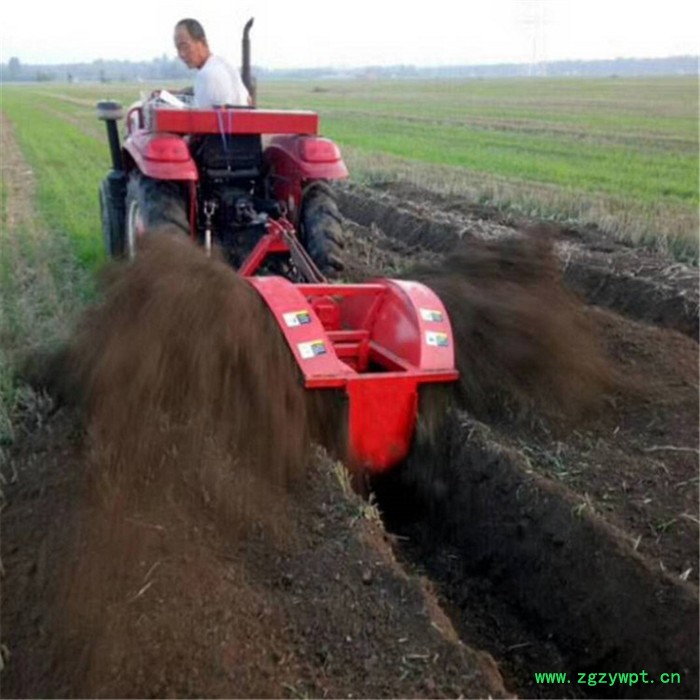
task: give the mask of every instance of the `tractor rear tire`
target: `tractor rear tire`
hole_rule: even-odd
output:
[[[343,238],[342,219],[333,192],[329,186],[319,183],[311,188],[306,194],[303,201],[300,218],[300,228],[301,240],[307,251],[322,273],[330,277],[336,276],[344,269],[343,254],[344,242]]]
[[[99,193],[100,211],[105,251],[110,258],[120,258],[124,255],[125,239],[124,223],[125,217],[125,177],[123,173],[115,173],[114,171],[101,182]]]
[[[168,225],[173,226],[188,236],[190,231],[185,198],[180,185],[176,182],[155,180],[135,172],[130,178],[127,188],[124,254],[132,260],[136,253],[138,236],[158,226]]]

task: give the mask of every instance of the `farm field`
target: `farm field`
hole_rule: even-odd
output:
[[[283,508],[271,496],[262,507],[281,521],[268,531],[263,521],[237,539],[217,511],[183,502],[181,512],[142,497],[134,483],[134,506],[89,499],[90,472],[103,457],[90,448],[96,427],[72,407],[21,378],[22,361],[67,340],[80,313],[101,296],[95,281],[104,263],[96,192],[110,162],[103,127],[94,117],[94,102],[109,95],[128,103],[143,86],[28,86],[2,90],[2,169],[0,251],[0,444],[3,473],[3,696],[144,695],[332,697],[508,697],[696,697],[698,685],[698,272],[697,268],[698,142],[695,80],[611,80],[600,81],[466,81],[458,83],[263,83],[261,106],[319,109],[324,133],[338,141],[354,175],[336,190],[345,230],[348,281],[383,275],[434,280],[452,319],[463,378],[478,372],[485,399],[453,408],[438,444],[421,445],[399,470],[374,482],[370,503],[351,493],[341,465],[319,450],[310,455],[301,490],[292,490]],[[636,671],[679,673],[678,682],[603,689],[591,684],[537,682],[534,672]],[[526,381],[509,394],[488,363],[507,357],[509,348],[543,384]],[[543,258],[499,247],[530,226]],[[454,259],[468,268],[464,297],[451,298]],[[202,327],[178,336],[178,304],[171,304],[174,353]],[[551,254],[555,287],[526,281],[548,269]],[[457,257],[462,248],[485,257],[483,270]],[[181,260],[183,279],[206,263]],[[514,266],[525,265],[524,282],[507,276]],[[152,434],[134,422],[133,443]],[[526,325],[513,321],[512,311],[529,314]],[[227,274],[211,269],[223,286]]]
[[[400,179],[436,192],[455,193],[476,202],[549,218],[589,223],[626,240],[641,241],[686,259],[697,259],[698,199],[698,95],[693,78],[613,79],[604,80],[549,80],[441,81],[433,83],[406,81],[383,82],[371,81],[263,83],[259,86],[260,107],[314,109],[320,112],[323,133],[339,142],[355,178],[367,182]],[[128,105],[153,86],[114,84],[3,88],[4,110],[21,123],[18,136],[30,146],[33,130],[60,117],[67,136],[59,148],[68,148],[70,128],[90,139],[91,164],[82,177],[93,177],[101,153],[101,172],[109,161],[101,145],[103,129],[93,116],[96,101],[110,96]]]

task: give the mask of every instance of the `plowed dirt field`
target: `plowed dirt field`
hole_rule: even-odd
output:
[[[303,400],[285,378],[285,358],[272,357],[269,385],[278,409],[271,410],[248,394],[253,378],[240,389],[250,414],[238,419],[226,402],[230,356],[250,379],[259,370],[259,353],[237,347],[235,334],[210,339],[191,357],[183,348],[215,329],[215,315],[178,327],[188,290],[181,280],[200,277],[208,308],[235,318],[234,298],[254,306],[231,273],[217,268],[214,287],[200,260],[172,253],[171,276],[159,284],[143,273],[135,296],[115,288],[103,315],[76,341],[90,361],[78,401],[64,373],[54,376],[59,396],[28,413],[7,460],[2,539],[4,644],[3,697],[510,697],[698,697],[698,269],[670,262],[658,254],[624,246],[595,231],[538,225],[530,236],[552,247],[554,272],[582,303],[548,297],[538,311],[562,322],[537,325],[532,344],[551,332],[561,367],[535,366],[536,383],[523,382],[516,371],[504,395],[484,364],[431,443],[419,444],[405,464],[373,485],[376,506],[351,492],[344,469],[321,448],[306,449]],[[422,274],[449,267],[464,243],[488,246],[541,222],[505,220],[500,214],[401,185],[370,189],[350,185],[338,192],[347,232],[348,279]],[[646,671],[655,682],[626,686],[580,684],[579,674]],[[500,287],[472,301],[482,327],[507,305]],[[475,361],[499,354],[498,334],[470,334],[454,325],[473,344]],[[140,309],[154,335],[126,336],[115,332]],[[217,397],[186,416],[180,411],[203,387]],[[537,683],[534,672],[568,671],[569,684]],[[172,301],[167,314],[138,305],[159,292]],[[255,446],[242,458],[229,448],[247,434]],[[138,359],[144,347],[164,360],[153,368]],[[506,354],[497,365],[521,368],[525,350],[515,358]],[[469,375],[470,347],[460,347],[462,377]],[[163,400],[156,409],[142,401],[156,386]],[[680,673],[679,683],[664,684],[662,673]],[[595,400],[581,400],[595,378]],[[596,353],[596,371],[579,358]],[[242,465],[264,465],[253,474]]]

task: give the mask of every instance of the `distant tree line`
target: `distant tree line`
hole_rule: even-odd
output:
[[[163,55],[150,61],[139,62],[108,60],[96,60],[89,63],[55,64],[23,64],[18,57],[11,57],[7,64],[0,64],[0,81],[5,82],[47,81],[68,82],[132,82],[140,80],[172,80],[186,78],[191,73],[180,60]]]
[[[282,79],[394,78],[401,79],[490,78],[532,76],[567,77],[571,76],[594,77],[616,77],[679,75],[698,75],[698,56],[678,56],[674,57],[645,59],[625,58],[591,61],[554,61],[549,63],[444,66],[427,68],[412,65],[370,66],[349,69],[321,68],[274,70],[255,67],[254,72],[259,78]],[[57,64],[53,65],[23,64],[18,57],[11,57],[7,63],[0,64],[0,82],[43,82],[47,81],[70,82],[125,82],[187,79],[192,74],[179,59],[164,56],[141,62],[96,60],[89,63]]]

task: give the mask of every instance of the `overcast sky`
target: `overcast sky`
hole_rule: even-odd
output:
[[[650,57],[700,53],[700,2],[693,0],[425,0],[421,2],[372,0],[59,0],[5,0],[0,11],[0,46],[2,63],[17,55],[22,63],[63,63],[110,59],[148,60],[164,54],[175,56],[172,40],[173,25],[184,16],[201,20],[213,50],[239,63],[241,29],[248,18],[254,15],[256,22],[252,32],[254,64],[270,68],[412,64],[425,66],[511,62],[528,63],[544,60]]]

